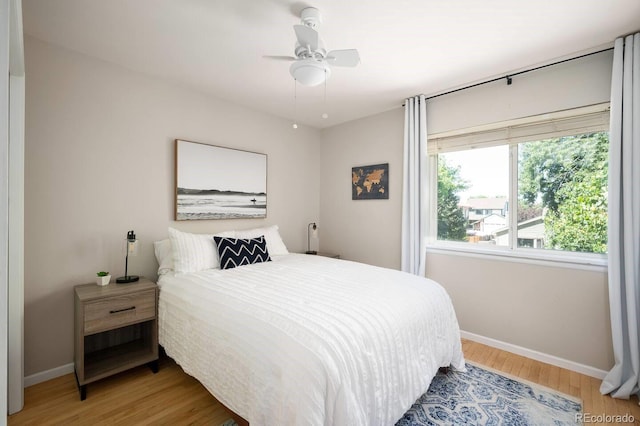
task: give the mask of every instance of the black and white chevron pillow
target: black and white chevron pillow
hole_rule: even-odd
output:
[[[227,269],[234,268],[239,266],[271,261],[267,248],[264,236],[248,239],[244,239],[230,238],[214,236],[214,240],[216,244],[218,253],[220,260],[220,265],[221,269]]]

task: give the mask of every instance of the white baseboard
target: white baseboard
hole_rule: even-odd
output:
[[[576,372],[602,380],[608,372],[600,369],[572,361],[526,348],[461,330],[460,334],[462,338],[484,344],[488,346],[503,350],[532,359]]]
[[[70,363],[65,365],[31,375],[24,378],[24,386],[25,388],[33,385],[53,379],[74,372],[74,363]]]

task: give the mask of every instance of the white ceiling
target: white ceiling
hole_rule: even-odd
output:
[[[125,67],[187,85],[216,97],[312,126],[322,128],[399,107],[405,97],[423,93],[429,95],[510,72],[609,46],[616,37],[640,30],[640,0],[359,0],[311,0],[307,2],[284,0],[22,0],[25,34]],[[294,118],[294,82],[288,71],[289,63],[265,58],[264,55],[293,55],[295,37],[292,26],[299,23],[299,11],[306,6],[316,6],[322,13],[323,23],[318,29],[328,49],[358,48],[362,62],[357,68],[335,68],[327,84],[326,106],[324,100],[324,86],[310,87],[298,86],[298,108]],[[324,111],[330,116],[326,119],[320,118]]]

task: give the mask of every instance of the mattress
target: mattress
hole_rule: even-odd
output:
[[[449,296],[439,284],[431,280],[402,272],[348,261],[300,254],[276,256],[273,261],[225,270],[213,269],[187,274],[165,274],[159,278],[159,340],[168,355],[178,363],[186,373],[195,377],[221,402],[253,425],[393,425],[428,388],[439,367],[448,366],[465,369],[458,324]]]

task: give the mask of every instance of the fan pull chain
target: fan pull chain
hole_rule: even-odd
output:
[[[326,99],[327,101],[327,74],[326,67],[324,71],[325,76],[324,83],[324,108],[325,112],[322,113],[322,119],[327,119],[328,117],[327,108],[327,104]]]
[[[297,121],[297,79],[294,79],[294,122],[292,126],[294,130],[298,128]]]

